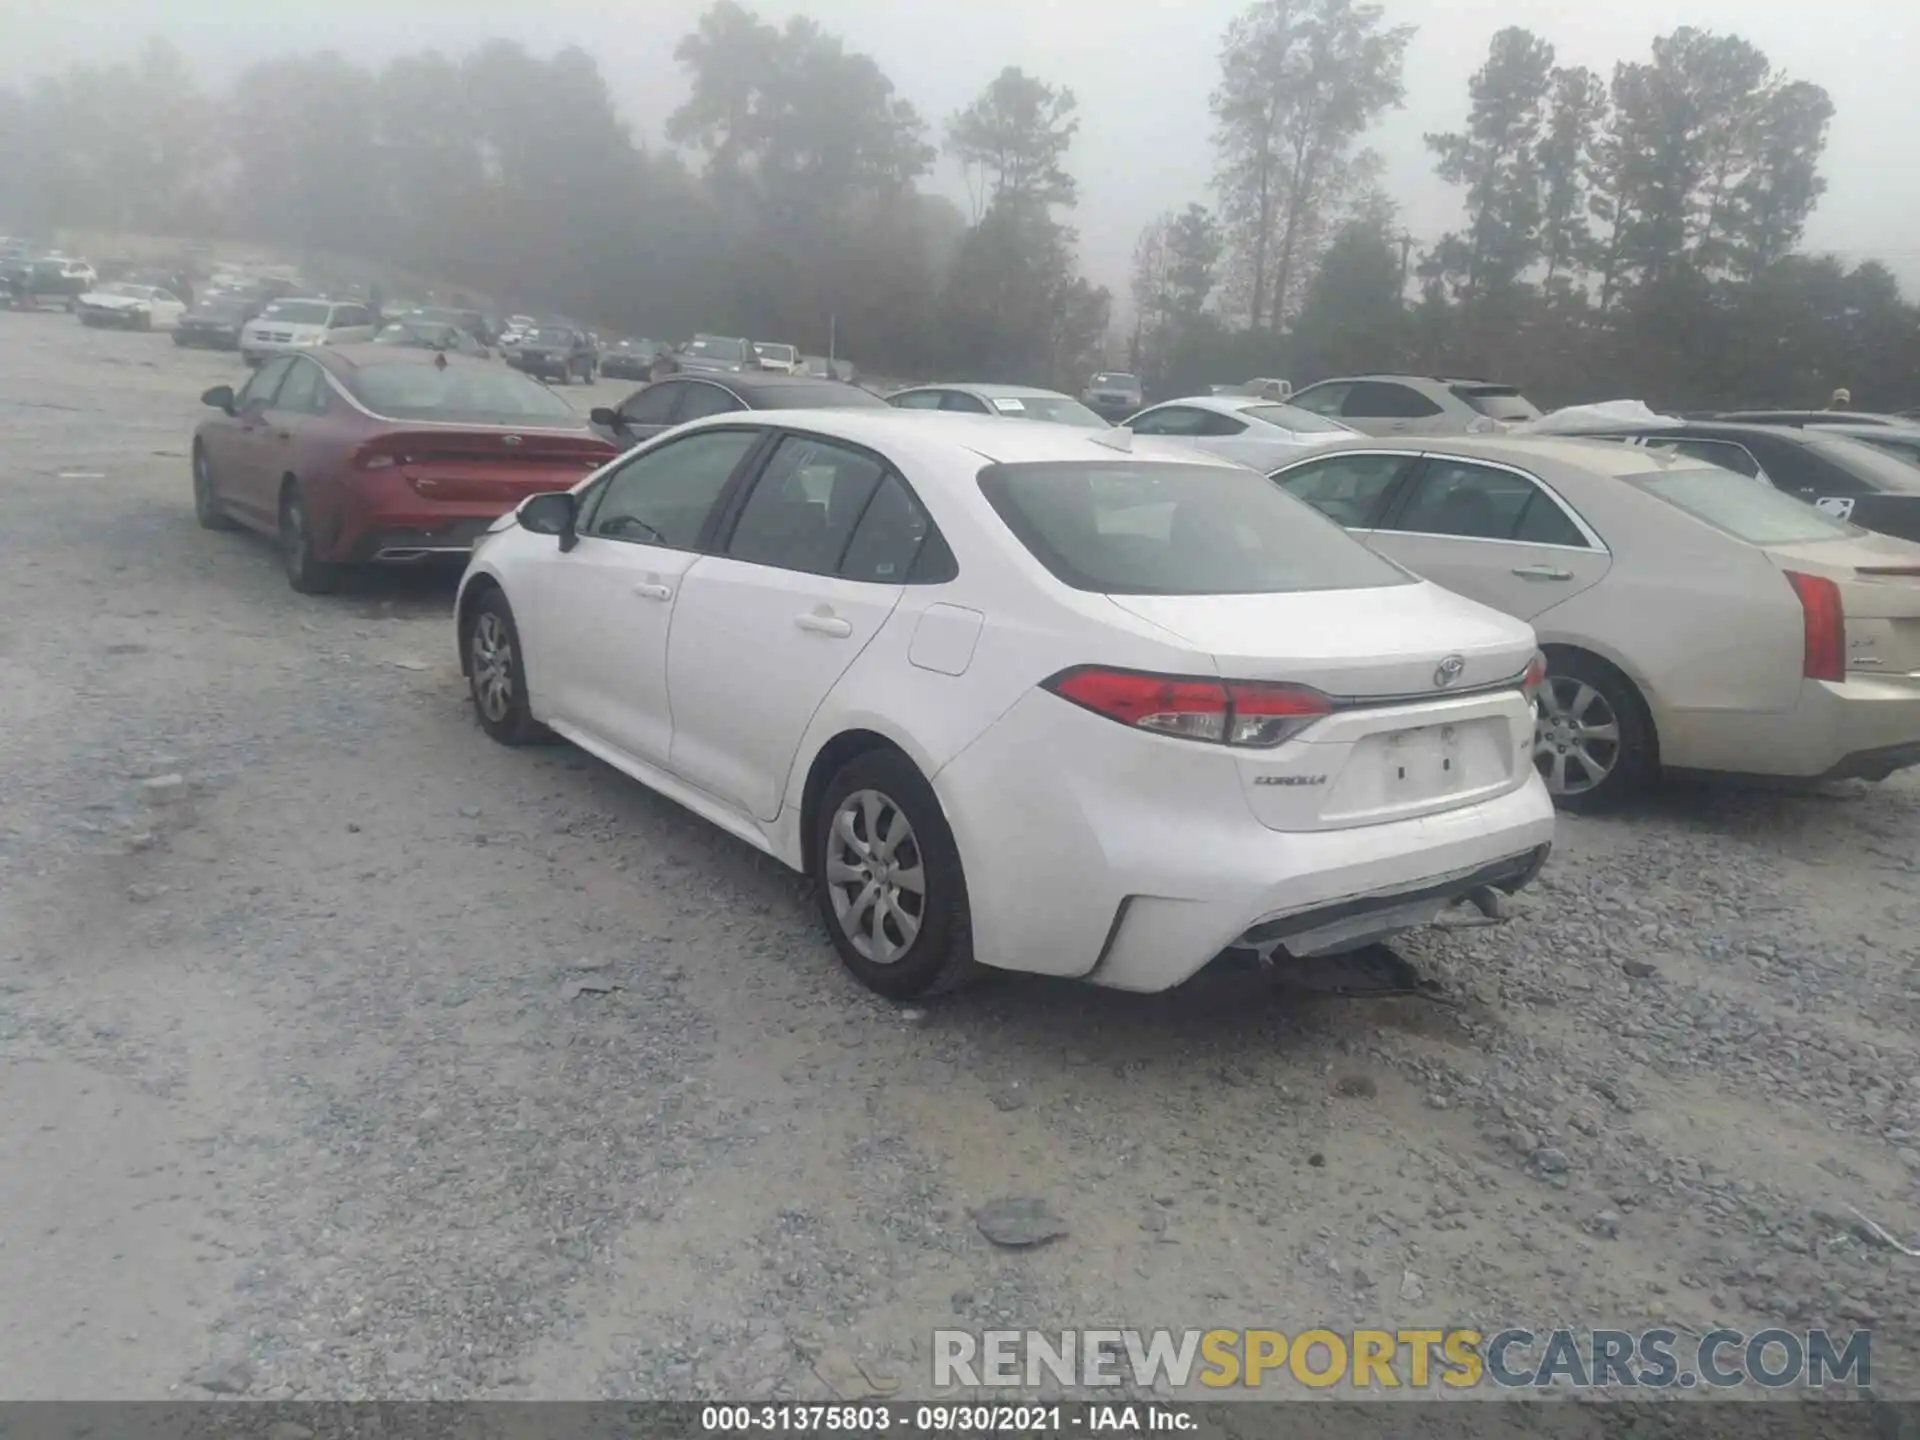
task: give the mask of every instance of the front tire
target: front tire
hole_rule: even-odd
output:
[[[462,643],[474,712],[483,730],[498,743],[515,747],[551,740],[551,733],[532,717],[525,678],[524,653],[510,604],[501,590],[490,586],[473,606]]]
[[[317,556],[304,497],[298,484],[288,483],[282,496],[279,520],[279,537],[285,571],[291,588],[298,593],[306,595],[322,595],[334,593],[339,589],[343,576],[342,567],[323,561]]]
[[[192,456],[193,493],[196,518],[201,527],[213,531],[230,531],[237,527],[218,497],[205,448],[196,443]]]
[[[1659,770],[1654,731],[1643,700],[1631,682],[1613,666],[1583,652],[1549,651],[1547,675],[1541,687],[1536,725],[1535,762],[1557,806],[1574,813],[1600,813],[1620,807],[1645,790]]]
[[[811,843],[811,871],[821,916],[843,964],[863,985],[890,999],[905,1000],[951,991],[980,973],[973,956],[969,903],[958,848],[930,785],[904,754],[881,749],[856,756],[829,781],[821,797]]]

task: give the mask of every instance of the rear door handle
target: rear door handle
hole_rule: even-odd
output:
[[[636,595],[653,600],[664,601],[671,599],[673,592],[672,587],[665,584],[650,582],[636,583],[632,588]]]
[[[1574,578],[1572,572],[1545,565],[1534,565],[1513,568],[1511,574],[1527,580],[1568,581]]]
[[[853,634],[853,628],[850,622],[833,616],[807,613],[795,617],[796,626],[803,630],[836,638],[848,638]]]

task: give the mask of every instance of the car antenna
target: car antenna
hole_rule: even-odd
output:
[[[1133,436],[1133,432],[1125,426],[1114,426],[1105,431],[1094,432],[1089,438],[1095,443],[1122,453],[1131,453]]]

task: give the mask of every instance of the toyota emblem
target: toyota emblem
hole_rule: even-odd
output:
[[[1445,657],[1437,666],[1433,677],[1436,687],[1445,688],[1455,682],[1463,672],[1465,664],[1463,657],[1457,654]]]
[[[522,437],[516,434],[509,434],[502,437],[502,443],[511,446],[517,446],[522,444]]]

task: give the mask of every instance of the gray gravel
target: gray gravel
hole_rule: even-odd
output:
[[[1550,870],[1504,926],[1429,933],[1404,948],[1450,999],[1322,1000],[1221,973],[1166,997],[1129,997],[1016,977],[920,1010],[893,1009],[842,977],[795,877],[574,751],[505,752],[471,724],[450,652],[445,579],[383,576],[326,601],[294,597],[263,542],[195,527],[185,458],[199,390],[239,367],[151,336],[90,333],[60,315],[0,316],[0,964],[0,1397],[923,1396],[933,1326],[1419,1324],[1877,1325],[1876,1376],[1912,1375],[1920,1266],[1871,1236],[1850,1205],[1909,1242],[1919,1231],[1920,790],[1908,779],[1806,795],[1677,791],[1628,819],[1565,822]],[[976,1217],[1012,1197],[1065,1232],[1041,1247],[998,1248]]]

